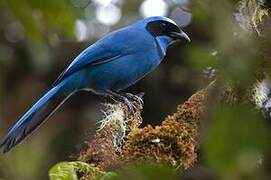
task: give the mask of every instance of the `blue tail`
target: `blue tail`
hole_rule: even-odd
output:
[[[54,87],[48,92],[35,104],[28,110],[12,128],[5,137],[0,143],[0,148],[2,149],[3,153],[7,152],[16,145],[29,135],[56,110],[73,92],[74,91],[67,91],[64,87],[64,86],[60,84]]]

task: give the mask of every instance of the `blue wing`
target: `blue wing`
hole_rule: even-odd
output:
[[[91,66],[95,65],[100,64],[111,61],[120,56],[120,52],[114,51],[105,47],[102,47],[101,43],[97,43],[99,44],[94,44],[90,46],[87,48],[76,57],[73,61],[60,75],[55,82],[54,85],[56,85],[61,81],[75,72],[80,70],[86,67],[87,66]]]
[[[55,85],[56,85],[61,81],[75,72],[76,72],[84,68],[101,64],[108,62],[131,53],[132,49],[127,47],[124,43],[128,41],[129,35],[127,36],[127,32],[129,33],[129,31],[123,31],[125,29],[123,29],[109,34],[105,37],[94,44],[90,46],[80,53],[73,61],[61,74],[57,79],[54,84]]]

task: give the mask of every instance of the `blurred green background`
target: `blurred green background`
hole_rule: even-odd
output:
[[[155,15],[165,15],[175,20],[192,39],[192,43],[188,44],[177,43],[170,47],[166,58],[157,70],[132,87],[127,90],[133,93],[145,92],[144,100],[145,104],[143,114],[144,124],[158,125],[165,116],[174,112],[177,105],[184,101],[195,92],[209,83],[215,72],[224,84],[232,84],[238,93],[242,95],[256,82],[261,79],[257,75],[261,68],[264,61],[263,54],[257,35],[252,36],[246,25],[248,21],[238,9],[241,3],[246,1],[208,0],[201,1],[195,0],[98,0],[19,0],[0,0],[0,108],[0,132],[1,138],[16,120],[44,93],[49,89],[56,78],[75,57],[82,50],[109,32],[129,24],[139,19]],[[236,179],[248,178],[253,179],[270,177],[270,147],[270,126],[253,105],[236,102],[234,105],[217,105],[210,113],[202,141],[203,147],[200,151],[199,165],[185,174],[183,178],[197,178],[199,174],[203,176]],[[0,178],[9,179],[48,179],[48,169],[60,161],[75,159],[80,150],[84,148],[84,143],[95,130],[97,121],[102,117],[101,108],[101,103],[107,101],[102,98],[86,92],[80,92],[68,100],[38,131],[8,154],[0,155]],[[248,0],[259,3],[255,0]]]

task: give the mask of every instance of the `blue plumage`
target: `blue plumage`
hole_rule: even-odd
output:
[[[190,41],[187,35],[171,20],[165,17],[151,17],[139,21],[129,26],[110,33],[106,36],[80,53],[68,67],[59,77],[54,84],[54,87],[47,93],[23,115],[4,138],[0,145],[3,149],[3,152],[6,152],[21,141],[35,129],[57,109],[70,95],[79,90],[88,90],[105,96],[109,96],[126,104],[132,113],[134,112],[134,107],[130,100],[137,100],[141,102],[140,98],[132,94],[121,92],[121,90],[125,89],[144,77],[158,66],[166,54],[167,47],[178,39]]]

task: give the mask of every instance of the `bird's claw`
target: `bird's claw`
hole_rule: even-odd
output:
[[[136,107],[133,103],[132,101],[136,101],[137,102],[142,106],[143,102],[143,100],[139,97],[129,93],[116,94],[118,93],[112,91],[108,91],[109,97],[110,97],[115,101],[121,102],[125,104],[126,105],[127,105],[129,112],[133,115],[135,115],[137,107],[136,109]]]
[[[127,106],[131,114],[134,115],[136,113],[136,109],[135,105],[126,98],[125,97],[124,102]]]
[[[136,95],[134,95],[130,93],[126,93],[126,97],[132,100],[133,101],[137,102],[140,106],[142,109],[144,105],[144,102],[142,98]]]

